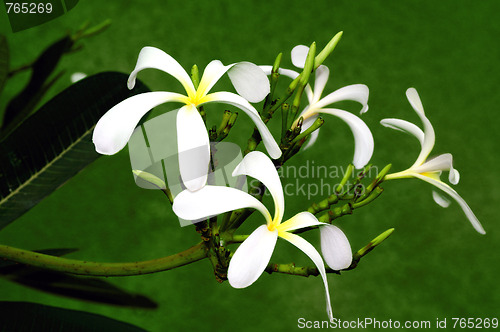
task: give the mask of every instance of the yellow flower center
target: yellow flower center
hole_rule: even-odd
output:
[[[280,224],[280,220],[276,220],[278,219],[278,214],[277,212],[274,218],[267,226],[268,230],[270,231],[274,231],[278,228]]]

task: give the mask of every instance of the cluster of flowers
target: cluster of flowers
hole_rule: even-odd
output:
[[[259,131],[268,154],[273,159],[279,158],[282,152],[269,130],[252,104],[262,100],[270,93],[270,83],[267,77],[272,71],[272,66],[259,66],[244,61],[226,66],[217,60],[210,62],[205,69],[199,84],[193,83],[189,75],[175,59],[157,48],[145,47],[141,51],[135,68],[130,75],[127,86],[132,90],[138,73],[147,68],[155,68],[170,74],[180,82],[186,91],[186,95],[172,92],[149,92],[130,97],[109,110],[98,123],[92,136],[97,152],[109,155],[114,154],[124,148],[141,118],[155,106],[168,102],[182,103],[177,116],[177,143],[179,152],[197,148],[198,153],[196,163],[179,153],[179,164],[180,174],[186,189],[176,196],[173,203],[173,210],[179,218],[190,220],[198,220],[242,208],[252,208],[258,210],[264,217],[266,224],[259,227],[239,246],[231,259],[228,270],[228,280],[234,288],[247,287],[257,280],[268,264],[279,236],[304,252],[314,263],[319,271],[325,285],[328,315],[332,317],[325,266],[319,252],[308,242],[293,231],[312,226],[320,228],[322,254],[327,265],[335,271],[349,267],[352,261],[352,252],[347,238],[338,227],[320,222],[314,215],[308,212],[302,212],[283,222],[285,203],[281,182],[272,160],[262,152],[254,151],[247,154],[233,172],[233,176],[246,175],[261,181],[271,194],[274,201],[274,217],[258,199],[239,189],[207,184],[207,172],[210,161],[210,145],[208,132],[197,107],[210,103],[224,103],[239,108],[249,116]],[[329,76],[329,68],[321,64],[315,71],[314,89],[308,84],[305,88],[308,104],[297,117],[303,119],[301,131],[306,130],[320,114],[329,114],[344,120],[353,132],[355,143],[353,163],[356,168],[363,168],[371,158],[374,147],[373,137],[368,127],[358,116],[346,111],[327,107],[334,103],[346,100],[356,101],[362,105],[361,114],[368,110],[368,86],[361,84],[348,85],[321,98]],[[463,199],[448,185],[440,180],[441,171],[449,171],[449,181],[455,185],[459,179],[459,173],[453,167],[451,154],[443,154],[427,161],[435,141],[434,129],[426,116],[416,89],[410,88],[407,92],[407,98],[422,122],[424,130],[409,122],[398,119],[385,119],[381,121],[382,125],[408,133],[416,137],[421,142],[421,151],[415,163],[407,170],[387,175],[386,180],[412,177],[421,179],[433,185],[457,201],[478,233],[485,233],[479,222]],[[299,68],[304,68],[309,51],[308,47],[300,45],[291,50],[292,63]],[[223,91],[209,93],[211,89],[226,72],[237,93]],[[295,80],[299,75],[296,70],[279,68],[279,74]],[[449,200],[434,191],[433,198],[443,207],[449,206]],[[311,147],[318,138],[319,129],[311,133],[305,148]],[[291,130],[297,126],[297,119],[292,125]]]

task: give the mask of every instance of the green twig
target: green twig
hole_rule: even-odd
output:
[[[306,138],[313,132],[319,128],[324,124],[324,120],[322,117],[318,117],[311,126],[295,137],[291,142],[291,144],[293,144],[305,138]]]
[[[283,140],[288,129],[288,120],[289,104],[284,103],[281,107],[282,124],[281,133],[281,141],[283,144]]]
[[[270,93],[266,96],[263,108],[263,114],[267,113],[272,106],[273,105],[273,101],[274,95],[278,80],[280,76],[279,72],[279,68],[281,63],[282,57],[282,53],[279,53],[274,62],[271,73],[270,80]]]
[[[111,24],[111,21],[112,20],[108,19],[97,25],[87,29],[88,25],[88,23],[84,24],[84,26],[72,36],[71,36],[74,42],[75,42],[81,39],[90,37],[98,34],[106,30]]]
[[[392,228],[387,230],[379,235],[365,246],[359,250],[353,255],[353,259],[351,265],[347,268],[344,270],[351,270],[355,268],[358,264],[361,258],[368,254],[370,252],[374,249],[384,241],[394,232],[394,228]]]
[[[324,61],[333,51],[337,45],[341,38],[343,34],[343,31],[341,31],[335,35],[323,49],[317,56],[316,54],[314,65],[314,69],[317,69]]]
[[[207,257],[207,248],[204,243],[200,243],[184,251],[168,256],[152,260],[144,261],[121,263],[104,263],[76,260],[53,256],[12,247],[4,245],[0,245],[0,257],[20,263],[45,269],[73,274],[91,276],[104,276],[108,277],[115,276],[128,276],[148,274],[169,270],[198,261]]]
[[[299,77],[300,77],[297,87],[295,90],[295,96],[291,108],[291,121],[294,122],[297,113],[300,106],[301,101],[303,92],[308,82],[312,72],[314,70],[314,66],[316,50],[316,44],[314,41],[310,46],[303,70]]]
[[[268,274],[277,273],[281,273],[290,275],[294,275],[306,277],[313,276],[317,276],[320,274],[318,269],[314,266],[308,266],[300,267],[295,265],[295,263],[283,264],[269,263],[265,270]],[[340,274],[340,272],[327,268],[325,272],[330,273]]]

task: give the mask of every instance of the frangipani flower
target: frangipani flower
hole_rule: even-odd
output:
[[[348,124],[354,136],[355,142],[355,150],[353,160],[354,166],[359,169],[366,165],[371,158],[374,148],[374,141],[370,130],[366,124],[358,117],[349,112],[343,110],[332,108],[327,108],[327,106],[337,102],[349,100],[358,102],[362,105],[361,114],[365,113],[368,109],[368,101],[369,91],[367,86],[363,84],[355,84],[343,87],[333,92],[322,98],[321,97],[329,77],[329,68],[321,64],[315,71],[315,76],[314,91],[308,84],[305,89],[309,104],[299,115],[293,126],[296,126],[299,118],[302,117],[304,121],[302,127],[302,132],[312,125],[320,113],[331,114],[341,119]],[[309,48],[303,45],[297,45],[291,52],[292,62],[296,67],[303,68],[305,63]],[[296,72],[288,69],[279,69],[279,73],[294,79],[300,74]],[[319,132],[319,128],[310,135],[309,141],[303,148],[307,148],[314,144],[317,139]],[[260,66],[268,76],[271,74],[272,66]]]
[[[423,123],[424,131],[412,123],[399,119],[384,119],[380,122],[383,126],[402,131],[416,137],[419,141],[421,145],[421,152],[412,166],[406,170],[399,172],[390,174],[385,177],[386,180],[402,178],[418,178],[431,184],[443,191],[455,200],[460,206],[477,232],[485,234],[484,229],[464,199],[452,188],[447,184],[440,180],[440,176],[443,171],[449,171],[449,181],[453,184],[457,184],[459,180],[459,172],[453,168],[452,161],[453,163],[452,155],[448,153],[440,155],[429,160],[427,159],[435,144],[435,133],[432,125],[425,115],[422,103],[418,94],[414,88],[410,88],[405,92],[409,102]],[[449,206],[449,201],[435,192],[433,192],[433,197],[438,204],[444,207]]]
[[[278,238],[284,239],[291,243],[301,250],[314,262],[322,277],[326,291],[327,309],[328,314],[331,320],[332,314],[325,267],[321,256],[311,244],[291,231],[311,226],[325,226],[326,224],[319,222],[314,215],[308,212],[301,212],[282,223],[284,211],[284,197],[280,179],[272,161],[262,152],[254,151],[245,156],[242,161],[233,172],[233,176],[244,175],[254,177],[265,185],[271,194],[274,201],[275,210],[274,218],[265,206],[257,199],[245,192],[230,187],[214,186],[208,185],[195,192],[183,191],[174,199],[173,210],[181,218],[189,220],[195,220],[242,208],[255,208],[266,218],[266,224],[259,227],[241,244],[234,254],[230,262],[228,270],[228,281],[234,288],[244,288],[255,282],[264,271],[269,262]],[[340,229],[335,227],[328,231],[336,238],[331,241],[326,241],[324,249],[330,252],[336,252],[330,258],[338,261],[332,264],[341,269],[351,265],[352,255],[347,239]],[[337,234],[342,233],[343,237]]]
[[[154,107],[167,102],[178,102],[185,105],[179,109],[177,116],[177,136],[181,176],[186,187],[190,190],[199,190],[206,182],[206,175],[210,158],[209,147],[209,139],[205,125],[196,107],[213,102],[229,104],[238,107],[250,116],[261,134],[265,147],[272,158],[280,158],[281,152],[278,145],[255,109],[248,101],[257,102],[263,99],[269,92],[269,83],[264,73],[256,65],[246,62],[237,63],[225,66],[218,60],[211,61],[205,69],[197,90],[188,74],[177,61],[163,51],[153,47],[144,47],[141,51],[135,68],[130,75],[127,86],[131,89],[134,87],[137,74],[143,69],[152,68],[161,70],[171,75],[181,83],[186,91],[186,95],[170,92],[149,92],[133,96],[121,102],[109,110],[98,122],[93,134],[93,139],[97,152],[109,155],[117,153],[126,145],[141,118]],[[229,92],[208,93],[214,84],[227,72],[236,90],[245,97]],[[194,162],[191,153],[181,153],[197,148],[201,151]]]

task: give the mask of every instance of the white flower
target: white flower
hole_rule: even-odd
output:
[[[228,279],[231,285],[236,288],[244,288],[256,281],[265,269],[269,262],[276,244],[278,237],[283,238],[304,252],[315,264],[323,279],[326,292],[327,308],[328,316],[332,319],[332,314],[325,267],[321,256],[311,244],[291,231],[311,226],[320,226],[325,227],[326,224],[319,222],[314,215],[308,212],[299,213],[286,221],[282,223],[284,211],[284,196],[280,179],[272,161],[262,152],[255,151],[248,154],[235,169],[232,176],[246,175],[257,179],[265,185],[273,197],[275,209],[274,218],[260,201],[247,193],[233,188],[208,185],[196,192],[183,191],[174,199],[173,210],[181,218],[189,220],[195,220],[242,208],[254,208],[260,211],[266,220],[266,224],[259,227],[241,244],[234,254],[230,262],[228,270]],[[336,228],[331,231],[335,239],[331,241],[326,241],[324,249],[328,252],[334,251],[333,265],[342,268],[349,266],[352,256],[347,238],[338,235],[340,229]]]
[[[238,107],[251,117],[261,135],[266,148],[272,158],[280,158],[281,152],[278,145],[255,109],[248,101],[257,102],[263,99],[269,92],[269,83],[267,77],[256,65],[246,62],[225,66],[218,60],[211,61],[205,69],[198,88],[196,89],[188,74],[177,61],[163,51],[153,47],[144,47],[141,51],[135,68],[130,75],[128,82],[128,88],[133,89],[138,71],[149,68],[159,69],[171,75],[181,83],[186,91],[186,95],[169,92],[149,92],[136,95],[121,102],[108,111],[98,122],[93,134],[93,139],[97,152],[109,155],[117,153],[126,145],[141,118],[154,107],[167,102],[178,102],[184,104],[178,111],[177,120],[177,136],[181,176],[186,187],[190,190],[197,190],[205,185],[210,157],[209,150],[209,138],[202,118],[197,110],[197,106],[213,102],[229,104]],[[236,94],[228,92],[208,93],[214,84],[227,72],[235,88],[244,98]],[[197,148],[202,151],[193,163],[192,154],[182,153]]]
[[[386,180],[402,178],[418,178],[431,184],[443,191],[455,200],[460,206],[477,232],[485,235],[485,231],[475,215],[462,197],[452,188],[440,179],[441,171],[449,171],[449,181],[453,184],[457,184],[459,180],[459,172],[453,168],[453,159],[451,154],[447,153],[438,156],[428,160],[427,159],[433,148],[435,143],[435,133],[431,123],[425,115],[423,107],[419,96],[417,92],[414,88],[409,88],[406,93],[409,102],[423,123],[424,131],[412,123],[399,119],[384,119],[380,122],[383,126],[402,131],[416,137],[419,141],[421,145],[421,152],[412,166],[406,170],[399,172],[390,174],[385,177]],[[446,207],[449,205],[449,200],[433,191],[434,200],[441,206]]]
[[[302,132],[312,125],[320,113],[324,113],[334,115],[347,123],[353,133],[355,141],[355,150],[353,160],[354,166],[359,169],[366,165],[371,158],[374,148],[374,141],[371,132],[366,124],[358,117],[349,112],[343,110],[325,107],[336,102],[350,100],[358,102],[362,105],[361,114],[365,113],[368,109],[368,101],[369,91],[367,86],[363,84],[355,84],[343,87],[333,92],[322,98],[321,97],[329,77],[329,71],[328,67],[321,65],[316,69],[315,74],[314,91],[308,84],[305,89],[309,104],[299,115],[293,126],[297,124],[298,119],[302,117],[304,121],[302,127]],[[309,49],[306,45],[297,45],[291,52],[292,62],[296,67],[303,68]],[[300,74],[292,70],[279,68],[279,73],[294,79]],[[319,132],[319,128],[311,134],[308,142],[303,148],[308,148],[314,144],[317,139]],[[272,66],[260,66],[268,76],[271,74]]]

